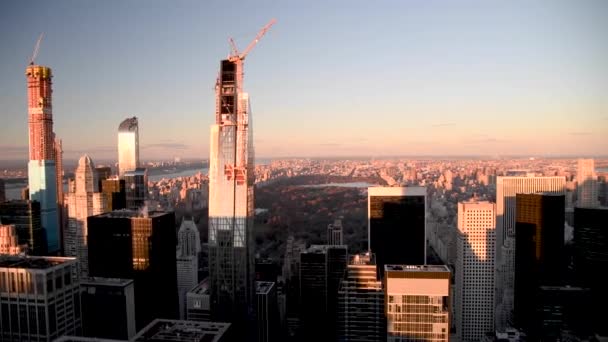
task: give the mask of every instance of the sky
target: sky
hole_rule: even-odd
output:
[[[608,1],[432,1],[212,1],[154,0],[100,1],[78,0],[30,1],[0,1],[0,159],[26,159],[28,142],[25,69],[39,33],[45,34],[36,63],[52,67],[54,131],[63,140],[64,158],[75,158],[87,152],[92,158],[116,158],[117,127],[125,117],[139,117],[141,158],[209,158],[209,134],[215,111],[214,86],[220,60],[228,56],[230,36],[242,50],[272,17],[278,21],[246,58],[244,89],[250,93],[256,157],[312,156],[469,155],[527,155],[531,156],[582,155],[608,155]]]

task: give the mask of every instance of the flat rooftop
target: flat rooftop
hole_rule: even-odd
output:
[[[4,255],[0,255],[0,268],[10,268],[33,269],[49,269],[59,265],[76,262],[76,258],[64,257],[42,257],[20,256]]]
[[[167,214],[170,212],[160,211],[148,211],[147,213],[141,210],[119,209],[121,210],[114,210],[114,211],[101,214],[92,217],[109,218],[143,218],[147,217],[150,218],[159,217]]]
[[[126,286],[133,283],[132,279],[111,278],[97,277],[81,277],[80,280],[81,285],[93,285],[116,286]]]
[[[206,278],[202,281],[196,286],[190,290],[189,289],[188,293],[192,293],[200,295],[209,293],[209,278]]]
[[[127,342],[122,340],[117,340],[98,338],[87,337],[69,336],[62,336],[52,341],[55,342]]]
[[[326,253],[327,250],[331,248],[342,248],[346,249],[348,247],[345,245],[312,245],[303,252],[305,253],[318,253],[318,254],[322,253]]]
[[[385,271],[392,271],[413,272],[450,272],[449,268],[445,265],[384,265]]]
[[[256,294],[268,294],[272,288],[275,284],[274,282],[262,281],[256,281]]]
[[[418,186],[412,186],[410,187],[368,187],[368,196],[426,196],[427,192],[427,188]]]
[[[205,322],[177,320],[156,319],[138,333],[131,341],[136,342],[140,341],[157,342],[173,341],[178,342],[219,342],[230,327],[230,323],[210,322]]]

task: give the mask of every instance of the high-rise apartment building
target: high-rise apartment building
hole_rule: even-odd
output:
[[[137,210],[143,207],[148,196],[148,178],[147,169],[143,168],[137,168],[137,169],[125,172],[124,175],[126,199],[126,206],[128,209]]]
[[[41,224],[41,220],[40,203],[36,201],[24,200],[13,200],[0,203],[0,221],[4,224],[11,224],[15,225],[18,238],[18,244],[27,246],[26,254],[40,256],[47,255],[46,233]]]
[[[577,176],[577,193],[578,197],[577,206],[585,208],[593,208],[599,206],[599,191],[597,176],[595,170],[594,159],[578,159]]]
[[[66,256],[78,257],[80,270],[80,275],[84,277],[88,276],[87,219],[90,216],[97,215],[106,211],[105,199],[103,195],[98,189],[98,181],[93,161],[86,154],[80,158],[75,173],[75,188],[66,195],[66,202],[68,209],[68,224],[64,233],[64,252]]]
[[[516,244],[515,237],[516,207],[516,194],[527,194],[541,192],[560,194],[565,194],[566,177],[560,176],[536,176],[532,173],[522,172],[526,175],[510,176],[498,176],[496,184],[496,238],[497,254],[496,258],[497,268],[495,281],[496,295],[495,328],[500,331],[504,331],[512,322],[514,283],[514,273]]]
[[[63,335],[77,335],[81,333],[81,315],[79,285],[78,278],[73,278],[71,274],[77,274],[78,263],[74,258],[7,256],[0,256],[0,341],[51,341]]]
[[[95,277],[86,277],[80,279],[82,311],[82,316],[83,336],[121,340],[128,340],[136,334],[135,315],[134,284],[132,279],[105,278]]]
[[[253,300],[255,293],[253,247],[254,189],[254,165],[253,138],[250,121],[251,117],[248,94],[242,91],[242,59],[228,59],[222,61],[216,87],[217,102],[216,111],[216,122],[211,128],[210,145],[209,192],[209,268],[212,305],[212,311],[215,320],[232,322],[242,327],[253,313]]]
[[[516,242],[515,265],[514,294],[514,320],[516,327],[521,328],[535,341],[539,337],[539,327],[541,323],[535,312],[539,305],[537,293],[541,285],[561,285],[563,277],[564,253],[565,196],[562,194],[542,193],[534,194],[516,194]]]
[[[496,204],[485,201],[472,200],[458,203],[458,217],[457,260],[455,274],[456,279],[455,300],[455,325],[459,341],[481,341],[487,333],[494,331],[494,283],[495,249]]]
[[[450,332],[450,305],[451,301],[450,290],[450,281],[451,273],[447,266],[441,265],[385,265],[384,277],[385,289],[385,305],[387,321],[387,341],[448,341]]]
[[[371,342],[384,341],[386,333],[386,321],[384,317],[384,291],[381,282],[377,280],[377,271],[373,254],[354,255],[346,269],[345,276],[341,281],[338,293],[337,318],[336,327],[338,341],[367,341]]]
[[[100,190],[104,195],[106,202],[106,206],[108,211],[112,211],[126,208],[126,187],[124,179],[114,178],[109,179],[101,180],[101,188]]]
[[[591,301],[592,305],[588,308],[591,313],[593,328],[594,332],[602,336],[608,336],[608,327],[605,321],[605,309],[608,305],[608,278],[602,275],[608,273],[608,208],[583,208],[577,207],[574,211],[574,245],[576,251],[574,261],[575,270],[582,282],[584,286],[591,290]]]
[[[16,231],[15,225],[7,225],[0,223],[0,254],[12,255],[16,255],[21,254],[22,250],[21,246],[19,246],[18,241],[18,237]]]
[[[175,232],[175,218],[173,212],[119,210],[94,216],[88,218],[89,275],[95,277],[134,279],[136,323],[138,330],[156,318],[178,318],[178,303],[177,278],[175,252],[176,239]]]
[[[200,250],[200,238],[198,230],[193,221],[189,220],[183,220],[178,233],[178,242],[176,259],[177,263],[177,281],[179,302],[180,318],[185,320],[186,314],[186,296],[187,292],[197,286],[198,282],[198,257]]]
[[[380,273],[384,268],[384,264],[400,264],[417,265],[426,263],[426,188],[422,187],[369,187],[368,192],[368,238],[369,250],[376,255],[376,260]]]
[[[347,246],[312,245],[306,251],[301,253],[300,278],[301,307],[302,331],[309,336],[317,331],[333,331],[334,324],[336,316],[337,296],[340,283],[344,275],[347,263]]]
[[[55,145],[53,130],[52,103],[52,73],[49,67],[34,65],[29,65],[26,69],[26,73],[28,88],[29,143],[28,183],[29,187],[29,200],[40,202],[41,216],[41,224],[46,233],[47,252],[53,254],[61,250],[58,209]]]
[[[336,219],[333,224],[329,224],[327,230],[327,237],[328,235],[327,241],[328,245],[343,245],[343,230],[342,223],[340,219]]]
[[[132,171],[139,167],[140,164],[139,159],[139,144],[138,121],[137,117],[131,117],[133,118],[128,118],[121,122],[118,129],[118,174],[121,178],[128,171]]]
[[[276,283],[263,281],[256,281],[256,306],[257,328],[257,342],[264,342],[281,341],[279,334],[279,320]]]

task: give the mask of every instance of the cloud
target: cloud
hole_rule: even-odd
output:
[[[181,150],[185,150],[190,148],[190,146],[186,144],[174,142],[164,142],[162,143],[150,144],[143,146],[142,145],[142,149],[154,149],[152,148],[164,149]]]
[[[432,124],[431,127],[436,127],[434,128],[441,127],[447,127],[454,126],[457,124],[452,122],[448,122],[446,123],[442,123]]]
[[[571,132],[568,134],[575,136],[587,136],[593,134],[590,132],[586,132],[582,131],[584,132]]]

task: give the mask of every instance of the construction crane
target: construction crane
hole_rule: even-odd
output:
[[[44,35],[44,33],[41,33],[36,43],[32,56],[31,56],[29,61],[29,65],[34,65],[35,59],[37,57],[40,45]]]
[[[234,42],[233,38],[228,38],[231,46],[231,54],[228,59],[233,62],[237,60],[244,60],[248,54],[271,27],[272,25],[276,23],[276,19],[272,19],[269,23],[264,26],[258,33],[254,40],[249,44],[243,52],[239,53],[238,49],[235,42]]]

